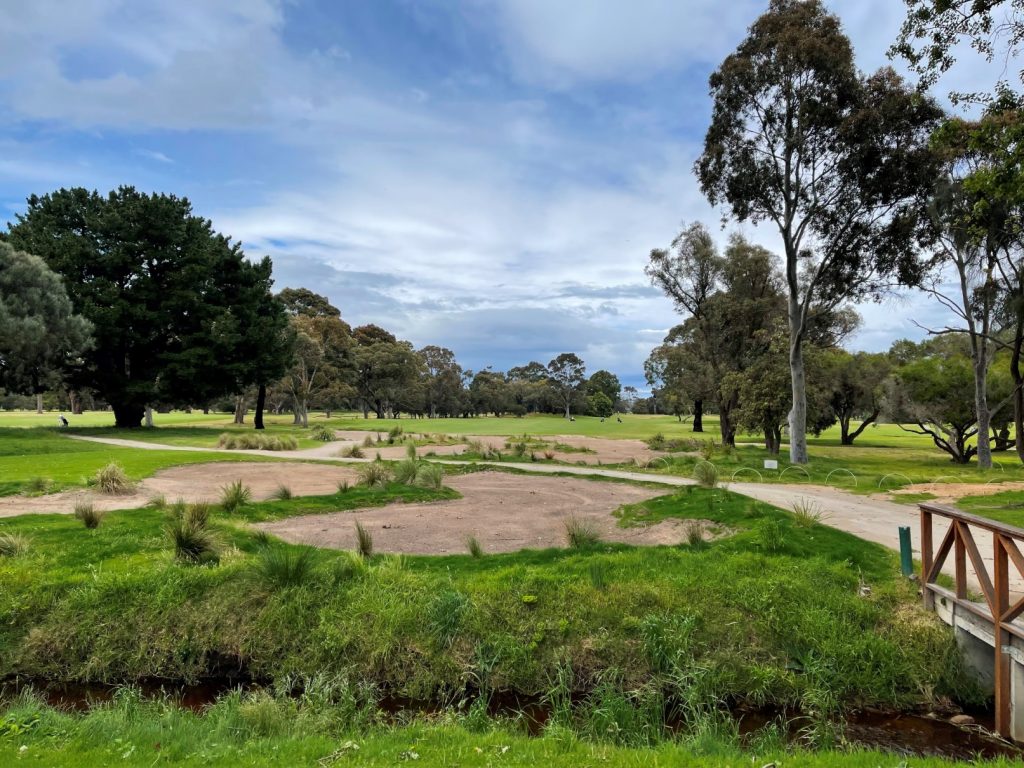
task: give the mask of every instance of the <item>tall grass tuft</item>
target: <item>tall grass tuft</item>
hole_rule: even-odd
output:
[[[365,457],[364,451],[359,446],[355,445],[346,448],[341,451],[339,455],[343,458],[358,458],[360,459]]]
[[[704,525],[699,521],[695,520],[691,520],[686,523],[684,528],[687,544],[694,549],[698,549],[703,547],[705,543],[704,536]]]
[[[799,526],[805,528],[809,528],[821,523],[825,516],[819,504],[814,500],[803,497],[792,504],[792,509],[795,519],[795,523]]]
[[[239,479],[221,488],[220,506],[226,512],[233,513],[246,504],[252,499],[252,494],[250,489]]]
[[[415,484],[421,487],[436,490],[440,490],[443,483],[444,470],[439,464],[424,462],[419,467],[416,474]]]
[[[418,469],[417,462],[412,459],[406,459],[397,463],[394,467],[393,475],[395,482],[405,485],[414,485]]]
[[[95,485],[101,492],[112,495],[119,495],[131,493],[134,489],[134,483],[130,480],[122,466],[116,462],[111,462],[97,471],[95,477]]]
[[[270,498],[276,500],[289,500],[293,498],[293,494],[290,488],[284,484],[279,484],[276,490],[272,493]]]
[[[693,477],[702,488],[713,488],[717,486],[719,477],[719,473],[717,467],[712,463],[705,460],[701,460],[694,465],[693,472]]]
[[[485,554],[481,544],[475,536],[471,535],[466,535],[465,542],[468,553],[475,559],[481,559]]]
[[[593,560],[588,567],[588,573],[591,585],[597,590],[604,591],[607,586],[607,571],[605,563],[600,560]]]
[[[369,531],[364,528],[358,520],[355,521],[356,543],[356,553],[364,559],[370,558],[373,553],[373,541],[372,536]]]
[[[337,490],[339,494],[346,494],[351,488],[350,482],[346,479],[338,482]]]
[[[22,535],[13,533],[0,533],[0,557],[14,557],[22,554],[28,550],[29,546],[29,540]]]
[[[359,483],[364,486],[370,488],[381,488],[386,487],[391,480],[391,473],[387,465],[378,460],[361,466],[358,471],[359,479]]]
[[[87,529],[95,529],[99,527],[105,512],[95,509],[91,502],[81,501],[76,503],[74,510],[74,514],[75,518],[81,521]]]
[[[334,430],[324,425],[321,425],[316,427],[311,431],[310,436],[312,439],[323,442],[332,442],[335,438]]]
[[[777,552],[783,548],[785,543],[785,537],[784,532],[780,523],[777,519],[771,518],[764,518],[758,527],[758,536],[761,546],[768,552]]]
[[[260,548],[252,565],[252,574],[254,578],[268,587],[281,589],[307,584],[313,574],[316,559],[316,549],[307,546],[297,547],[271,545]]]
[[[219,541],[215,534],[207,528],[209,511],[208,505],[197,504],[188,506],[182,515],[173,515],[165,530],[174,547],[176,559],[181,562],[193,564],[214,564],[219,562]]]
[[[246,432],[234,434],[230,433],[223,433],[219,436],[217,447],[222,449],[237,450],[269,450],[273,451],[294,450],[298,448],[298,441],[293,436],[271,436],[261,433]]]
[[[368,433],[364,438],[363,443],[362,441],[362,446],[368,448],[372,448],[375,444],[374,440]]]
[[[569,547],[573,549],[584,549],[591,548],[600,543],[601,539],[595,525],[590,521],[581,519],[571,515],[565,522],[566,537]]]
[[[390,429],[387,436],[387,440],[388,444],[394,444],[397,439],[403,434],[403,429],[400,425],[396,425]]]
[[[427,615],[427,628],[430,634],[441,647],[450,647],[454,642],[462,626],[465,617],[471,607],[470,599],[462,593],[452,590],[446,590],[439,593],[434,599],[428,608]]]
[[[168,504],[166,497],[161,493],[150,498],[146,506],[151,509],[158,510],[163,510],[167,508]]]
[[[417,453],[417,449],[415,443],[409,442],[406,446],[406,455],[407,459],[412,461],[416,461],[418,457]]]

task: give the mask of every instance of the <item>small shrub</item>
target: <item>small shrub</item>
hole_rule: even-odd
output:
[[[391,472],[387,466],[378,460],[371,463],[365,464],[359,467],[358,472],[360,485],[370,488],[381,488],[386,487],[391,480]]]
[[[387,436],[387,440],[388,444],[394,444],[397,439],[403,434],[403,430],[401,426],[397,425],[390,429]]]
[[[699,450],[700,455],[705,462],[709,462],[715,453],[716,447],[714,440],[706,440],[701,443]]]
[[[25,537],[19,534],[11,533],[0,533],[0,557],[14,557],[22,554],[28,550],[29,546],[29,540]]]
[[[150,498],[146,506],[151,509],[158,510],[163,510],[167,508],[168,504],[165,496],[161,494]]]
[[[236,511],[251,500],[252,496],[251,490],[239,479],[221,488],[221,494],[220,505],[225,512],[232,513]]]
[[[554,459],[556,455],[555,452],[546,449],[543,453],[545,459],[549,461]]]
[[[512,450],[514,455],[521,458],[525,456],[527,452],[528,448],[527,444],[524,442],[519,442],[512,445]]]
[[[571,516],[565,522],[565,527],[568,545],[573,549],[583,549],[590,548],[600,543],[601,539],[594,524],[590,521]]]
[[[360,459],[365,457],[364,451],[358,446],[351,446],[341,451],[340,456],[344,458],[355,458]]]
[[[204,528],[208,525],[210,517],[210,505],[206,502],[200,501],[187,506],[184,511],[181,517],[186,524],[200,528]]]
[[[783,548],[784,544],[784,533],[780,522],[774,518],[766,518],[760,522],[758,529],[758,535],[761,546],[768,552],[777,552]]]
[[[802,497],[792,504],[792,509],[795,519],[795,523],[799,526],[805,528],[809,528],[823,521],[824,515],[819,504],[813,500]]]
[[[314,548],[306,546],[301,547],[277,546],[270,545],[263,548],[259,551],[252,565],[252,575],[258,581],[271,588],[283,588],[300,586],[308,582],[313,573],[316,560],[316,552]]]
[[[34,477],[25,481],[22,487],[22,493],[32,495],[46,493],[50,487],[51,483],[49,479],[41,477]]]
[[[663,433],[659,432],[648,438],[646,442],[649,448],[653,450],[663,450],[665,445],[665,437]]]
[[[87,529],[94,529],[98,528],[105,513],[103,511],[95,509],[91,502],[81,501],[75,504],[74,513],[75,518],[81,521]]]
[[[347,493],[351,487],[349,482],[347,479],[338,483],[338,493],[343,494]]]
[[[466,447],[465,452],[473,454],[482,455],[487,452],[487,450],[482,441],[475,439],[471,439],[466,442]]]
[[[371,448],[375,445],[373,438],[367,434],[364,439],[362,443],[363,447]]]
[[[415,484],[421,487],[436,490],[442,489],[444,470],[439,464],[424,462],[418,468],[415,479]]]
[[[358,520],[355,521],[356,543],[356,551],[359,556],[365,559],[371,558],[373,552],[373,541],[372,536],[361,524]]]
[[[270,499],[281,500],[289,500],[293,498],[293,494],[291,490],[287,485],[279,484],[276,490],[271,495]]]
[[[411,485],[415,483],[418,468],[417,461],[410,459],[406,459],[397,463],[394,467],[393,475],[395,482],[405,485]]]
[[[693,469],[693,477],[702,488],[713,488],[717,486],[719,474],[716,466],[707,460],[697,461]]]
[[[475,536],[471,535],[467,535],[465,541],[468,553],[475,559],[481,559],[484,555],[484,551],[481,545]]]
[[[416,461],[418,457],[417,454],[417,450],[416,446],[413,442],[409,442],[406,446],[406,455],[408,460],[412,461]]]
[[[310,437],[315,440],[323,442],[332,442],[335,438],[334,430],[324,425],[319,426],[314,428],[310,434]]]
[[[116,462],[112,462],[98,470],[95,476],[95,485],[101,492],[112,495],[130,494],[134,489],[134,483],[129,479],[122,466]]]

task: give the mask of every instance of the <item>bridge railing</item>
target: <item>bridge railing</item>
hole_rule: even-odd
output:
[[[969,514],[949,506],[924,502],[920,504],[922,585],[925,606],[934,611],[936,596],[941,597],[992,623],[994,638],[995,727],[1002,736],[1009,736],[1011,729],[1011,703],[1010,656],[1005,652],[1012,636],[1024,640],[1024,627],[1013,621],[1024,612],[1024,595],[1010,604],[1010,564],[1024,579],[1024,558],[1020,546],[1024,541],[1024,529]],[[980,553],[974,537],[975,533],[992,536],[993,558],[991,571]],[[968,599],[967,563],[969,558],[984,599],[983,604]],[[935,582],[952,552],[954,565],[954,592]],[[936,516],[948,519],[951,523],[938,548],[934,548],[933,523]]]

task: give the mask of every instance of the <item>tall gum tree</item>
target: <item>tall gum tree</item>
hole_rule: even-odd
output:
[[[710,77],[713,111],[702,154],[694,166],[703,192],[713,205],[724,205],[735,220],[773,223],[782,238],[789,329],[789,358],[792,404],[789,416],[791,462],[807,463],[807,409],[803,346],[813,313],[880,292],[893,283],[912,283],[918,278],[917,239],[924,194],[932,188],[936,165],[927,140],[942,113],[932,99],[908,88],[890,68],[862,77],[855,68],[852,48],[837,19],[817,0],[772,0],[768,11],[753,24],[747,37]]]

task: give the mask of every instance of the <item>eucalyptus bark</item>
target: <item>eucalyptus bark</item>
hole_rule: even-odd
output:
[[[236,424],[243,424],[246,411],[245,400],[244,396],[238,395],[235,399],[235,405],[233,423]]]

